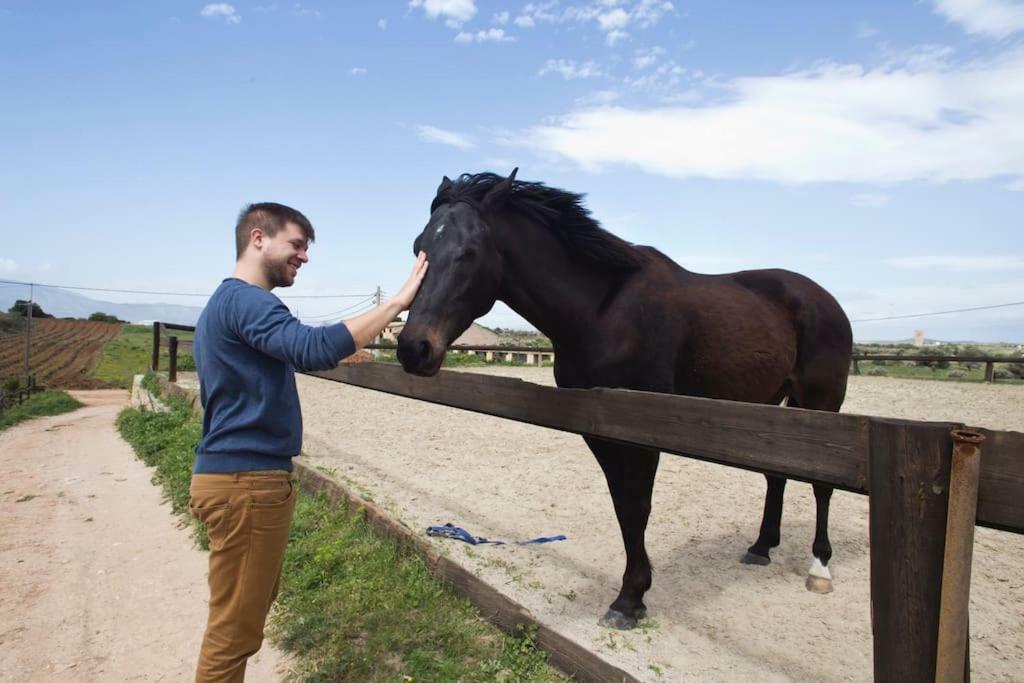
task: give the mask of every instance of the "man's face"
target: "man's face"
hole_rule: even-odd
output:
[[[274,237],[264,236],[264,245],[261,252],[264,271],[268,280],[272,287],[287,287],[293,284],[299,268],[308,261],[308,241],[299,226],[287,221],[283,227]]]

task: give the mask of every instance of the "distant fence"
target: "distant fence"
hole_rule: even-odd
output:
[[[994,382],[994,364],[1001,363],[1024,363],[1024,357],[990,356],[920,355],[879,354],[854,354],[852,358],[853,368],[853,374],[860,374],[859,361],[887,361],[922,362],[931,363],[938,362],[985,363],[985,372],[984,377],[986,382]]]
[[[6,391],[0,385],[0,415],[7,410],[23,403],[34,394],[44,391],[46,388],[36,383],[36,374],[28,375],[25,387],[20,387],[13,391]]]
[[[876,681],[960,681],[969,676],[968,620],[967,611],[974,528],[975,524],[1024,534],[1024,433],[966,428],[963,424],[890,419],[618,389],[562,389],[506,378],[442,371],[434,378],[416,377],[389,363],[344,364],[331,371],[305,373],[314,377],[583,435],[654,449],[672,454],[833,487],[869,496],[871,615]],[[161,344],[154,326],[154,368]]]

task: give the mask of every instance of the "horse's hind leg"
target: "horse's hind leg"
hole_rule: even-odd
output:
[[[816,520],[815,535],[812,547],[812,559],[805,584],[807,589],[813,592],[823,594],[832,592],[833,588],[831,573],[828,566],[832,555],[832,549],[828,534],[828,519],[833,486],[813,484],[816,503]],[[789,405],[799,407],[837,412],[842,403],[845,393],[846,383],[844,374],[841,382],[823,382],[818,385],[796,387],[799,396],[790,398]]]
[[[647,613],[642,596],[650,588],[652,580],[651,566],[645,547],[644,536],[651,509],[653,485],[660,455],[658,451],[624,446],[586,437],[587,443],[604,471],[621,531],[626,554],[626,565],[619,594],[599,623],[603,626],[622,630],[634,628]]]
[[[818,593],[828,593],[833,591],[832,580],[828,565],[832,555],[832,550],[828,535],[828,521],[830,502],[833,488],[828,486],[815,484],[813,488],[816,501],[816,523],[815,536],[812,547],[812,553],[813,557],[806,581],[807,590]]]
[[[742,557],[741,562],[745,564],[766,565],[770,564],[770,549],[779,545],[784,492],[787,480],[782,477],[766,475],[767,487],[762,521],[758,538]]]

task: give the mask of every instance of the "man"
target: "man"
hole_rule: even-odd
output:
[[[196,674],[196,681],[243,681],[247,659],[261,648],[265,618],[276,595],[296,498],[290,478],[293,457],[301,451],[302,421],[293,371],[329,369],[376,337],[395,316],[409,307],[428,268],[424,253],[420,253],[409,278],[394,298],[353,319],[333,325],[312,327],[301,324],[270,290],[293,285],[299,269],[308,261],[308,249],[315,232],[307,217],[294,209],[273,202],[249,205],[240,214],[236,228],[237,263],[233,276],[224,280],[211,297],[197,323],[193,351],[199,375],[204,412],[202,438],[197,447],[190,502],[192,514],[206,525],[210,543],[209,572],[209,615]]]

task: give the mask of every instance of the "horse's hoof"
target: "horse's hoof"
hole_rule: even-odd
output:
[[[768,566],[771,562],[770,557],[755,554],[748,550],[741,558],[740,562],[744,564],[751,565]]]
[[[805,585],[808,591],[820,594],[826,594],[833,592],[833,584],[830,571],[827,566],[822,564],[818,557],[812,558],[812,564],[809,570]]]
[[[609,609],[599,621],[599,625],[605,628],[616,630],[631,630],[637,627],[638,622],[638,618],[629,617],[613,609]],[[644,609],[639,612],[639,618],[643,618],[646,612]]]
[[[821,594],[827,594],[833,592],[834,589],[832,580],[817,576],[809,575],[806,580],[805,585],[808,590],[814,593]]]

